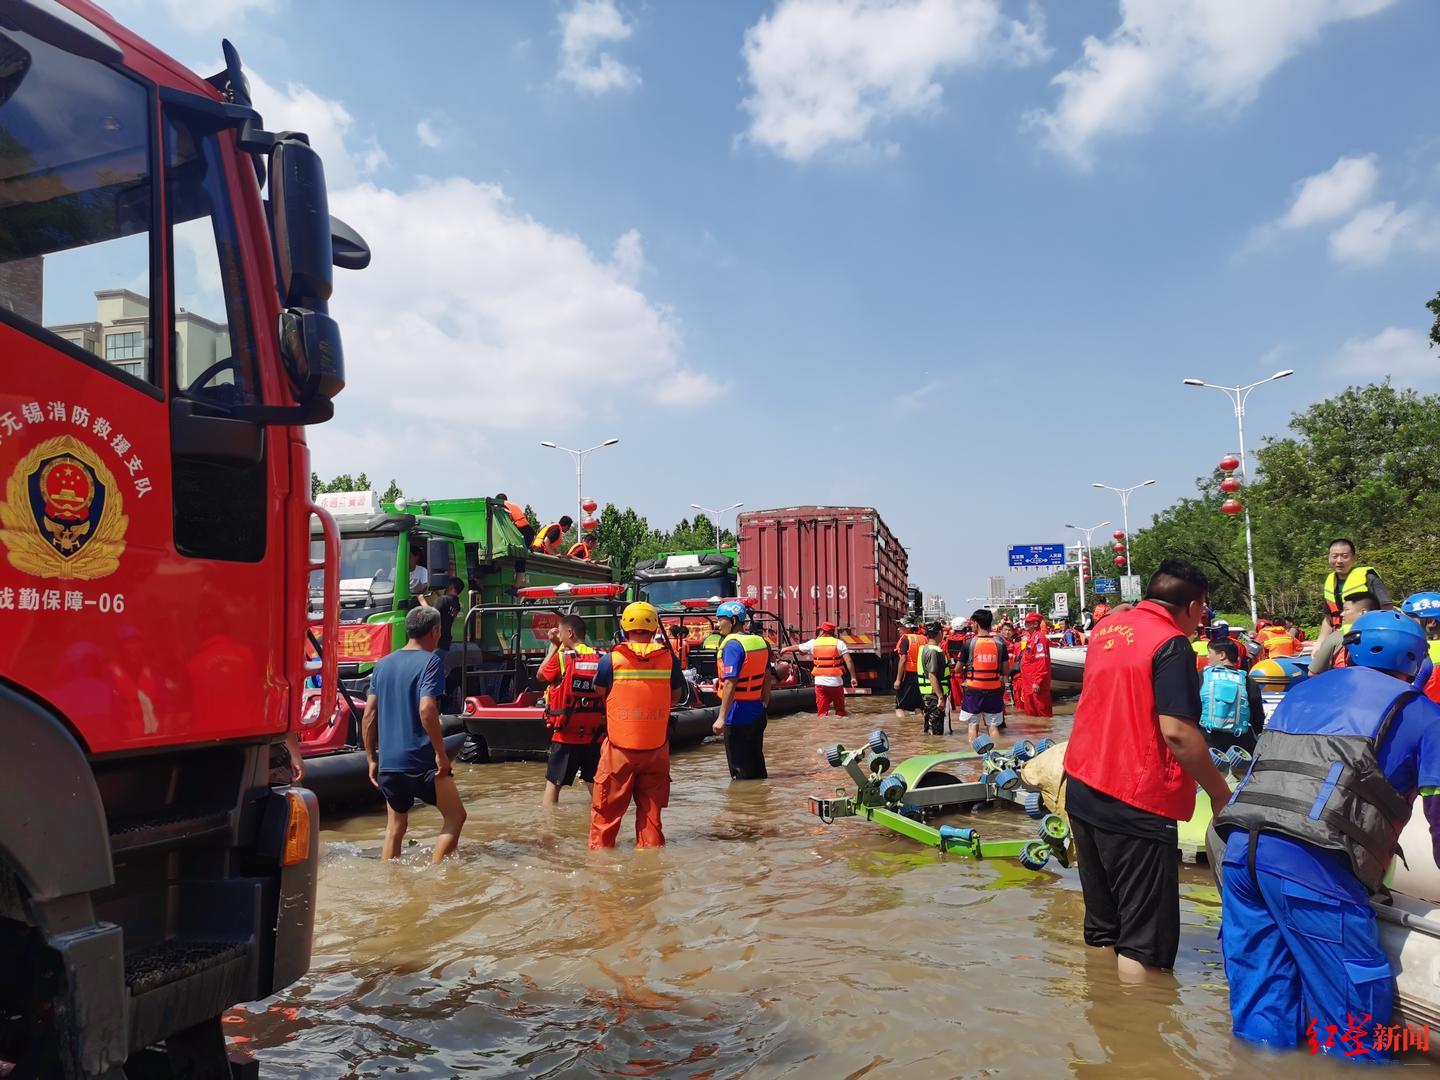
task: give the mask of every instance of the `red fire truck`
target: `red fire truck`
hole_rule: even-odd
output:
[[[338,534],[311,502],[304,425],[327,420],[344,381],[339,329],[327,312],[334,267],[363,268],[370,256],[362,240],[329,215],[322,164],[302,134],[265,132],[235,50],[225,42],[226,70],[201,79],[82,0],[4,0],[0,8],[0,708],[0,1058],[15,1076],[115,1076],[162,1056],[179,1076],[230,1076],[219,1015],[233,1003],[266,997],[306,972],[310,956],[317,859],[317,805],[308,790],[286,785],[285,740],[299,728],[309,630],[336,630]],[[322,610],[308,609],[308,577],[325,570]],[[320,666],[329,717],[336,685],[333,660]],[[322,556],[311,557],[310,518],[322,521]]]

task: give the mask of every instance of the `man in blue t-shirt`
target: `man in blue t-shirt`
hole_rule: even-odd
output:
[[[1391,1023],[1395,981],[1369,898],[1377,891],[1414,797],[1440,794],[1440,708],[1407,687],[1427,652],[1424,636],[1409,618],[1394,610],[1364,614],[1345,636],[1351,665],[1304,680],[1286,693],[1259,742],[1251,769],[1214,825],[1223,837],[1222,942],[1234,1033],[1244,1039],[1274,1046],[1295,1046],[1319,1032],[1312,1047],[1341,1055],[1350,1047],[1334,1035],[1358,1024],[1366,1034]],[[1429,856],[1423,851],[1408,853],[1410,860]],[[1369,1054],[1384,1053],[1366,1043]]]
[[[729,600],[717,606],[715,622],[723,640],[717,659],[717,680],[720,684],[719,713],[713,727],[714,733],[724,735],[727,759],[732,779],[746,780],[769,778],[762,748],[772,684],[769,643],[759,635],[743,632],[749,613],[743,604]]]
[[[439,706],[446,688],[442,657],[436,650],[442,631],[440,611],[422,606],[410,609],[405,619],[407,645],[376,662],[362,722],[362,735],[371,781],[381,792],[387,802],[387,822],[382,859],[396,858],[408,826],[408,814],[416,799],[436,807],[442,814],[442,827],[433,851],[432,864],[455,852],[466,816],[445,748]]]

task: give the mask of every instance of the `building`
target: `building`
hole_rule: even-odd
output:
[[[923,613],[924,619],[927,623],[932,622],[948,623],[950,617],[944,597],[938,594],[931,594],[925,598]]]
[[[48,331],[140,378],[146,378],[150,321],[149,299],[125,288],[96,291],[97,316],[96,321],[46,326]],[[230,356],[229,327],[182,308],[176,313],[175,326],[176,365],[179,385],[188,386],[201,373],[217,361]]]

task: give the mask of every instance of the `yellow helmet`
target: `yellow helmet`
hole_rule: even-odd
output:
[[[620,621],[622,630],[626,631],[639,630],[658,631],[660,625],[657,611],[651,604],[644,602],[632,602],[623,610]]]

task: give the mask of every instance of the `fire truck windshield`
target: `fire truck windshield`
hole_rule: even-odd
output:
[[[21,32],[0,30],[0,284],[0,317],[37,337],[76,346],[128,376],[156,383],[150,355],[153,337],[149,312],[153,192],[151,172],[152,120],[149,94],[143,85],[100,63],[67,53]]]

